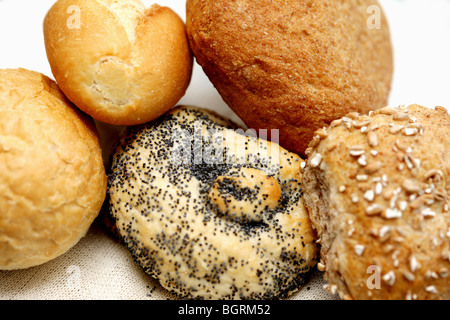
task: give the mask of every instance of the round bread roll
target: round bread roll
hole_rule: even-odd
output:
[[[284,148],[304,156],[305,150],[315,131],[353,111],[363,113],[386,105],[392,79],[393,61],[389,26],[377,1],[368,0],[326,1],[236,0],[188,0],[186,26],[191,47],[196,59],[226,102],[248,127],[258,129],[280,129],[280,143]]]
[[[191,79],[193,60],[187,40],[184,23],[178,15],[169,8],[154,4],[148,10],[140,0],[124,0],[120,1],[106,0],[58,0],[49,11],[44,20],[44,35],[46,51],[53,75],[61,89],[74,104],[97,120],[114,125],[133,125],[145,123],[157,118],[176,105],[186,91]]]
[[[129,128],[118,144],[113,155],[108,187],[110,210],[119,234],[137,262],[165,288],[183,299],[273,299],[286,297],[302,285],[317,262],[318,254],[314,232],[302,201],[301,176],[302,158],[281,148],[278,144],[240,133],[233,124],[208,110],[192,107],[180,106],[151,124]]]
[[[63,254],[76,244],[86,233],[99,212],[106,196],[107,181],[98,134],[91,118],[83,114],[68,101],[53,81],[39,73],[22,69],[0,70],[0,270],[7,270],[27,268],[45,263]]]
[[[438,107],[434,110],[416,105],[405,107],[385,107],[365,116],[352,113],[332,123],[330,127],[317,131],[308,151],[309,157],[303,177],[304,201],[321,242],[321,261],[317,268],[325,271],[325,276],[329,283],[327,289],[345,299],[380,299],[384,300],[415,299],[450,299],[450,214],[449,210],[450,178],[450,116],[444,107]]]

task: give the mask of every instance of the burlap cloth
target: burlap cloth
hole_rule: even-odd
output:
[[[0,271],[0,299],[29,300],[142,300],[148,299],[155,300],[172,300],[176,298],[164,289],[135,263],[127,249],[113,239],[99,220],[94,223],[86,236],[74,247],[65,254],[43,265],[23,270],[5,271]],[[330,299],[335,298],[322,289],[323,282],[322,275],[318,272],[313,274],[311,279],[295,294],[289,299]]]

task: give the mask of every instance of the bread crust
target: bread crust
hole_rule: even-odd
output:
[[[321,242],[321,261],[319,265],[329,283],[327,289],[345,299],[381,299],[385,300],[416,299],[450,299],[450,211],[450,116],[445,108],[439,107],[434,110],[416,105],[396,108],[388,107],[379,109],[367,116],[352,114],[333,122],[330,127],[317,132],[308,150],[309,158],[303,177],[304,201]]]
[[[226,102],[248,127],[256,129],[280,129],[280,143],[284,148],[304,156],[304,152],[313,136],[314,131],[330,124],[332,120],[337,119],[352,111],[363,113],[386,105],[392,79],[393,63],[389,26],[378,3],[370,0],[329,1],[211,0],[188,0],[186,26],[191,47],[196,59]],[[369,29],[367,22],[370,17],[366,10],[374,4],[380,9],[381,29]]]
[[[102,158],[99,137],[92,119],[81,112],[68,101],[54,82],[42,74],[22,69],[0,70],[0,261],[0,269],[7,270],[27,268],[47,262],[63,254],[77,243],[86,233],[99,212],[106,194],[106,176]]]
[[[54,76],[58,84],[69,99],[81,109],[99,121],[115,125],[133,125],[145,123],[160,116],[175,105],[185,93],[191,79],[193,59],[188,44],[184,23],[174,11],[167,7],[162,7],[156,4],[146,9],[140,0],[113,1],[109,0],[58,0],[47,14],[44,21],[44,37],[47,56]],[[70,20],[69,8],[74,8],[79,15],[77,21]]]
[[[110,211],[122,239],[139,265],[165,288],[183,299],[224,299],[229,300],[252,299],[285,299],[304,284],[317,262],[318,254],[314,233],[301,198],[302,192],[300,185],[302,160],[298,155],[288,152],[277,144],[241,134],[231,122],[208,110],[194,107],[180,106],[156,121],[142,126],[128,128],[113,153],[108,188]]]

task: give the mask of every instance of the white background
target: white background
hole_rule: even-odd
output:
[[[133,262],[125,248],[107,237],[98,225],[94,225],[86,237],[66,254],[44,265],[24,270],[10,271],[0,271],[0,299],[166,299],[171,297],[165,295],[164,290],[152,290],[158,286]],[[415,103],[430,107],[439,105],[450,109],[450,0],[380,0],[390,24],[395,56],[395,71],[389,105],[397,105]],[[46,58],[42,30],[42,23],[46,13],[53,4],[54,0],[0,0],[0,68],[24,68],[40,72],[53,78]],[[224,103],[199,66],[195,65],[192,81],[185,96],[179,103],[194,105],[213,109],[237,121],[236,117]],[[322,289],[321,275],[316,275],[294,299],[332,299]],[[185,20],[185,0],[159,0],[158,4],[169,6]],[[151,5],[153,1],[144,1],[147,6]]]
[[[450,0],[381,0],[380,2],[388,18],[394,47],[395,59],[395,71],[389,105],[397,105],[415,103],[430,107],[438,105],[450,108]],[[43,18],[55,0],[0,0],[0,68],[14,68],[21,67],[41,72],[52,78],[51,71],[47,61],[43,40],[42,27]],[[227,115],[232,114],[199,67],[195,65],[192,81],[185,96],[180,102],[219,110]],[[169,6],[185,20],[185,0],[159,0],[157,4]],[[146,5],[150,6],[154,1],[143,0]]]

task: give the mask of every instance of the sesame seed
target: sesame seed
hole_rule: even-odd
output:
[[[428,207],[421,210],[421,215],[425,217],[434,217],[436,216],[436,212],[435,212],[429,208]]]
[[[449,111],[445,108],[441,106],[436,106],[435,109],[437,111],[447,114],[448,112]]]
[[[324,139],[328,137],[328,133],[326,129],[324,128],[317,130],[315,133],[319,138],[323,140]]]
[[[365,171],[369,174],[373,174],[377,172],[381,169],[382,165],[381,162],[377,161],[373,162],[372,162],[366,166]]]
[[[405,211],[406,210],[408,206],[408,202],[406,201],[399,201],[399,208],[401,211]]]
[[[364,181],[367,181],[369,179],[368,175],[357,175],[356,178],[357,181],[362,181],[360,182]]]
[[[425,196],[421,196],[417,198],[416,198],[410,202],[409,206],[413,209],[417,209],[424,205],[425,201]]]
[[[404,112],[400,112],[398,113],[393,116],[393,120],[394,120],[398,121],[409,120],[410,116],[406,113]]]
[[[378,215],[382,213],[384,209],[384,207],[378,204],[373,204],[366,208],[366,214],[369,216]]]
[[[414,136],[418,134],[419,132],[420,131],[416,128],[415,128],[408,127],[404,129],[404,134],[407,136]]]
[[[383,280],[390,286],[393,286],[395,284],[396,276],[395,278],[395,273],[392,271],[390,271],[383,276]]]
[[[438,191],[434,191],[434,198],[438,201],[445,201],[447,198],[447,194],[443,193],[445,192]]]
[[[351,237],[355,231],[355,228],[353,227],[351,227],[348,232],[349,233],[347,233],[349,237]]]
[[[344,124],[346,128],[350,130],[353,126],[354,122],[351,118],[347,117],[344,117],[341,119],[343,124]]]
[[[375,188],[375,193],[376,195],[380,195],[382,192],[383,186],[381,182],[377,182]]]
[[[446,268],[444,267],[439,270],[439,274],[442,278],[446,278],[449,274],[449,270]]]
[[[426,173],[424,177],[428,180],[428,179],[433,178],[437,176],[441,177],[443,176],[443,172],[441,170],[433,169],[431,170],[430,170]]]
[[[322,160],[322,155],[318,153],[316,153],[310,161],[310,163],[311,167],[315,168],[319,166],[321,164]]]
[[[410,281],[414,281],[415,277],[414,274],[411,273],[407,271],[403,271],[403,276],[404,276],[406,280]]]
[[[393,209],[389,208],[385,210],[383,217],[387,219],[397,219],[402,217],[402,212],[399,210],[397,209]]]
[[[374,200],[375,196],[375,192],[373,190],[369,190],[365,192],[364,197],[367,201],[372,202]]]
[[[351,112],[349,113],[345,116],[354,120],[356,120],[360,117],[360,113],[356,112]]]
[[[420,266],[418,262],[416,257],[412,255],[409,259],[411,273],[412,271],[414,274],[415,270],[416,272]]]
[[[337,292],[337,286],[335,285],[331,285],[329,288],[329,292],[333,295],[335,295]]]
[[[332,121],[330,125],[330,128],[333,128],[338,126],[342,124],[343,120],[342,122],[342,119],[339,119]]]
[[[399,133],[402,129],[403,131],[404,126],[394,125],[389,129],[389,131],[392,135],[393,134]]]
[[[359,256],[362,256],[363,253],[365,249],[366,248],[362,245],[355,245],[354,249],[356,254]]]
[[[380,109],[379,109],[377,113],[379,113],[385,115],[393,115],[397,114],[398,110],[392,107],[388,106]]]
[[[358,164],[363,167],[367,166],[368,162],[367,164],[367,157],[365,155],[361,155],[358,159]]]
[[[417,193],[421,191],[421,189],[413,180],[409,179],[405,179],[402,185],[405,190],[409,193]]]
[[[432,286],[427,286],[425,289],[427,292],[432,293],[438,294],[438,292],[435,286],[431,285]]]
[[[373,148],[377,146],[378,146],[378,137],[376,133],[372,131],[370,131],[367,136],[369,146]]]
[[[378,235],[380,239],[383,243],[385,241],[389,238],[392,228],[389,226],[382,226],[378,232]]]
[[[337,146],[337,143],[329,143],[326,148],[327,148],[327,151],[330,152],[334,150]]]
[[[365,150],[361,147],[352,147],[351,149],[350,147],[349,154],[354,157],[358,157],[362,156],[365,152]]]
[[[363,121],[357,122],[354,124],[355,128],[360,129],[364,128],[364,126],[367,130],[367,126],[372,123],[371,122],[372,120],[370,119],[368,119]]]
[[[321,262],[320,261],[317,265],[317,269],[322,272],[326,270],[326,265]]]
[[[407,154],[404,158],[404,160],[406,164],[406,166],[409,167],[407,168],[411,170],[414,166],[413,162],[412,161],[410,156],[408,155]]]

